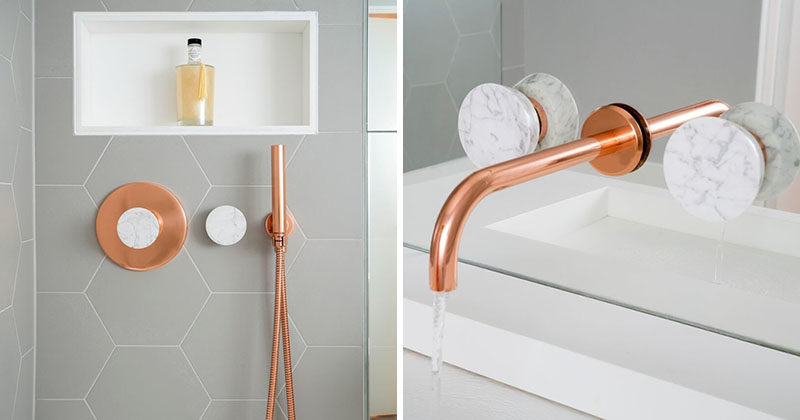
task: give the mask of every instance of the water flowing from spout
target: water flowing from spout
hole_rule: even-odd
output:
[[[433,313],[433,347],[431,355],[432,367],[432,372],[437,373],[441,370],[443,361],[443,342],[446,307],[448,292],[434,292]]]

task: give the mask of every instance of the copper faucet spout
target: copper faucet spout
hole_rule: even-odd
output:
[[[439,213],[434,229],[430,248],[429,285],[431,290],[439,292],[455,290],[457,286],[458,249],[463,229],[472,211],[482,199],[493,192],[601,157],[629,150],[642,142],[642,134],[645,130],[651,139],[671,133],[683,123],[701,116],[718,116],[729,108],[725,103],[718,101],[705,101],[647,119],[645,127],[617,127],[590,136],[481,169],[468,176],[450,194]]]

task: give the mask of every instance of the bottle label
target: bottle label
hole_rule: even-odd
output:
[[[190,62],[196,62],[200,61],[200,54],[201,46],[192,45],[188,47],[188,57]]]

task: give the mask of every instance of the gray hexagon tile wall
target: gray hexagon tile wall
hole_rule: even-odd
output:
[[[32,420],[34,406],[35,316],[35,299],[33,185],[33,128],[32,121],[33,87],[33,48],[32,1],[0,0],[0,419]]]
[[[299,225],[290,240],[288,283],[298,417],[352,420],[364,416],[365,309],[364,208],[362,0],[250,0],[39,0],[35,1],[36,31],[36,192],[38,296],[37,419],[121,420],[126,419],[261,419],[266,402],[267,362],[271,339],[274,258],[263,229],[263,219],[270,210],[268,152],[271,143],[287,144],[289,208]],[[117,11],[166,10],[174,11],[319,10],[320,23],[319,135],[300,136],[188,137],[74,137],[72,127],[72,11]],[[126,271],[104,258],[94,236],[95,207],[117,186],[131,181],[150,181],[169,187],[180,198],[191,220],[185,248],[171,263],[154,271],[135,273]],[[235,205],[248,215],[248,233],[236,247],[214,247],[203,231],[202,223],[208,211],[221,204]],[[0,311],[0,347],[12,338],[16,356],[31,348],[30,316],[19,316],[16,300],[12,310]],[[0,244],[0,262],[31,258],[30,217],[20,217],[21,234],[8,244]],[[29,194],[16,195],[16,182],[30,183],[31,175],[11,177],[14,162],[0,162],[0,194],[10,194],[12,178],[19,211],[30,211]],[[24,114],[13,128],[20,143],[18,158],[30,160],[30,124],[18,132]],[[0,362],[0,379],[7,370],[31,372],[31,356]],[[20,398],[31,398],[31,376],[20,376],[20,385],[0,382],[0,396],[7,387],[20,387]],[[0,94],[10,81],[9,66],[17,56],[15,47],[14,59],[0,60]],[[3,44],[7,23],[0,21],[0,56],[13,49]],[[10,289],[13,273],[0,273],[0,287]],[[17,271],[17,284],[31,276],[31,267]],[[15,299],[30,300],[33,296],[18,285]],[[16,225],[16,221],[0,219],[0,229]],[[22,9],[19,26],[31,25]],[[277,413],[283,419],[285,407],[281,404]],[[156,155],[149,153],[155,146],[162,152]],[[24,327],[14,329],[12,318]],[[17,149],[17,143],[0,147]]]

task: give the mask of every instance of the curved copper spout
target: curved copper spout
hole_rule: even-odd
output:
[[[430,289],[438,292],[455,290],[457,286],[458,247],[463,229],[471,212],[484,197],[496,191],[534,179],[597,158],[626,151],[642,143],[641,133],[629,126],[610,129],[597,134],[481,169],[471,174],[454,189],[442,207],[435,225],[431,243],[429,273]],[[649,139],[669,134],[685,122],[701,116],[719,116],[730,108],[722,101],[710,100],[682,108],[647,119],[645,127],[640,127],[649,133]]]

